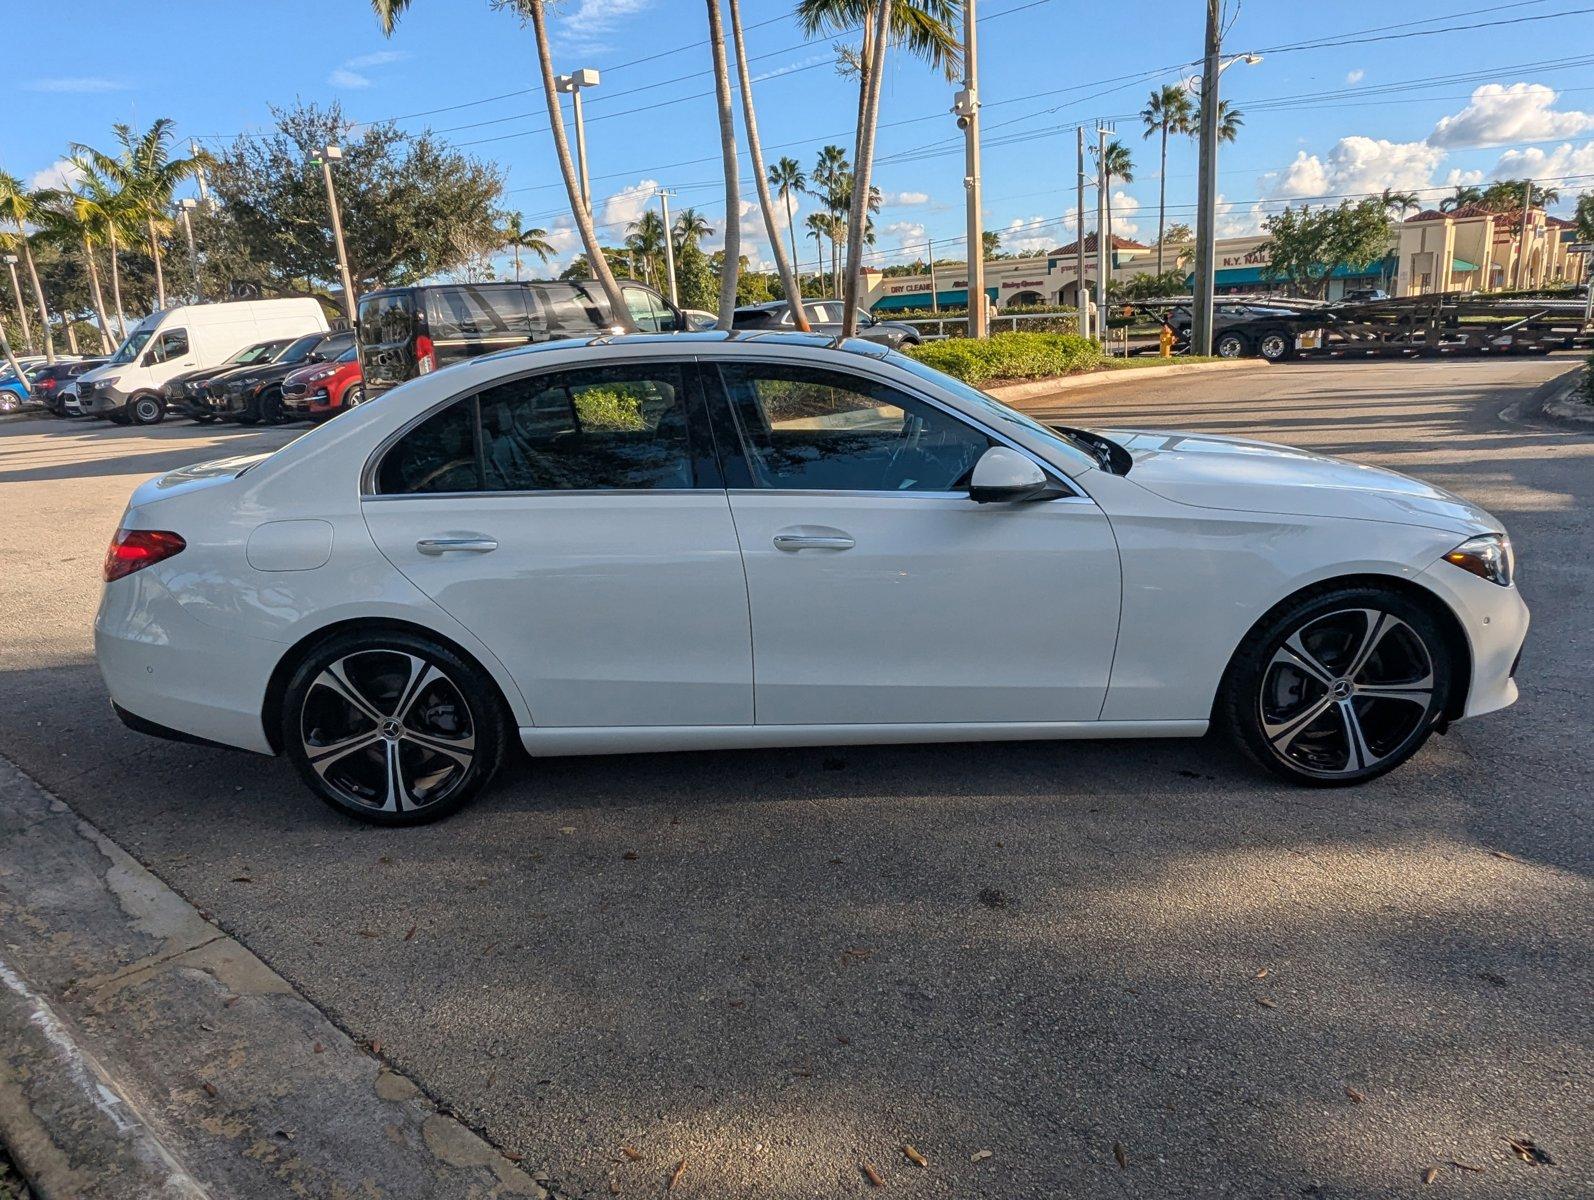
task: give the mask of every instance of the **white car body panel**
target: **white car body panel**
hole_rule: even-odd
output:
[[[273,735],[262,720],[269,682],[297,643],[336,624],[402,620],[451,641],[477,660],[500,687],[528,750],[541,754],[937,740],[1200,735],[1233,649],[1268,608],[1306,585],[1354,574],[1401,580],[1444,601],[1467,636],[1473,665],[1466,715],[1494,710],[1516,696],[1509,674],[1528,624],[1520,595],[1441,561],[1463,539],[1500,528],[1489,515],[1434,488],[1328,459],[1202,436],[1200,453],[1149,445],[1174,435],[1124,435],[1143,459],[1123,477],[1016,418],[1008,422],[869,345],[828,350],[818,338],[706,334],[558,343],[472,360],[414,380],[338,417],[268,457],[178,472],[139,487],[123,520],[128,528],[177,530],[190,544],[181,554],[107,585],[96,625],[97,655],[114,702],[143,720],[232,746],[269,753]],[[984,506],[951,494],[814,493],[725,490],[362,498],[364,470],[387,440],[441,403],[509,377],[600,360],[740,356],[806,361],[891,382],[985,427],[1071,484],[1077,498]],[[855,539],[849,550],[775,550],[772,535],[790,526],[832,527]],[[488,554],[425,556],[414,545],[427,537],[488,533],[499,546]],[[1250,464],[1225,482],[1224,461]]]

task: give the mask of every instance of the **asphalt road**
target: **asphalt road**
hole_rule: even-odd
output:
[[[99,826],[455,1112],[571,1196],[658,1196],[683,1158],[673,1197],[829,1197],[868,1193],[867,1161],[895,1194],[925,1197],[1590,1195],[1591,802],[1594,798],[1594,436],[1500,416],[1571,362],[1561,359],[1288,365],[1261,372],[1114,384],[1056,409],[1078,423],[1241,432],[1322,449],[1430,478],[1494,510],[1512,529],[1534,618],[1515,709],[1455,728],[1395,775],[1353,791],[1291,790],[1246,767],[1221,742],[1088,743],[727,753],[524,762],[484,801],[437,827],[386,832],[345,822],[306,794],[283,763],[142,739],[115,724],[90,658],[98,565],[126,492],[149,472],[293,436],[165,426],[144,431],[30,420],[1,426],[0,749]],[[1532,1140],[1554,1163],[1521,1162],[1504,1139]],[[992,609],[1046,599],[992,596]]]

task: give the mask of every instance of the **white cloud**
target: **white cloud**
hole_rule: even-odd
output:
[[[1446,155],[1443,149],[1421,142],[1394,142],[1357,135],[1343,138],[1323,157],[1301,152],[1285,171],[1264,174],[1258,182],[1270,199],[1293,199],[1375,193],[1387,187],[1399,190],[1415,190],[1432,186],[1432,176]]]
[[[80,167],[69,159],[62,158],[57,160],[49,166],[35,173],[27,182],[30,189],[45,189],[74,188],[83,178],[83,173]]]
[[[395,63],[405,60],[410,57],[408,52],[395,50],[382,50],[352,57],[346,60],[343,65],[348,68],[363,69]]]
[[[372,86],[372,80],[366,76],[345,68],[339,67],[330,72],[327,81],[330,86],[347,89],[363,89]]]
[[[1041,215],[1015,218],[1006,225],[998,228],[1001,237],[999,249],[1004,253],[1018,255],[1033,255],[1042,254],[1058,244],[1057,223],[1054,219]]]
[[[880,231],[884,238],[893,241],[899,249],[911,248],[922,251],[926,238],[926,226],[918,222],[904,220],[889,223]]]
[[[1345,82],[1348,86],[1357,84],[1363,80],[1365,76],[1365,71],[1360,68],[1349,71],[1345,77]]]
[[[1112,232],[1116,237],[1135,238],[1140,231],[1140,225],[1133,215],[1142,207],[1138,199],[1121,190],[1112,194],[1110,198],[1110,205],[1112,212]]]
[[[929,194],[921,191],[886,191],[882,193],[883,206],[912,206],[928,204],[930,200]]]
[[[1548,151],[1538,146],[1503,152],[1491,173],[1491,177],[1503,179],[1530,177],[1555,187],[1555,181],[1563,177],[1594,174],[1594,140],[1577,147],[1568,141]]]
[[[21,85],[22,90],[43,93],[66,93],[95,94],[126,90],[128,85],[118,81],[103,77],[55,77],[29,81]]]
[[[751,82],[756,83],[813,67],[820,64],[834,61],[834,53],[822,53],[808,56],[781,66],[772,68],[751,77]]]
[[[1262,232],[1263,222],[1267,214],[1263,203],[1253,203],[1247,210],[1237,211],[1233,203],[1220,194],[1217,198],[1215,213],[1217,236],[1222,237],[1235,237],[1252,236]]]
[[[1458,113],[1440,119],[1427,140],[1430,145],[1438,147],[1469,147],[1502,145],[1511,142],[1545,140],[1576,135],[1594,128],[1594,114],[1574,110],[1556,111],[1551,108],[1558,95],[1553,89],[1541,84],[1516,83],[1511,85],[1487,84],[1475,89],[1467,106]]]
[[[650,6],[653,0],[580,0],[573,10],[559,19],[559,27],[568,48],[592,50],[603,47],[608,38],[627,20]]]
[[[657,180],[645,179],[612,194],[604,199],[599,210],[598,225],[609,227],[599,229],[600,240],[612,245],[622,239],[628,231],[627,225],[637,220],[652,200],[660,185]]]

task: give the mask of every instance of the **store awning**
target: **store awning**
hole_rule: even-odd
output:
[[[1457,257],[1452,259],[1452,272],[1469,272],[1478,270],[1478,264]]]
[[[871,304],[871,312],[898,311],[913,309],[931,309],[931,296],[927,289],[923,292],[897,294],[883,297]],[[936,304],[944,306],[964,306],[967,302],[967,290],[962,288],[954,290],[941,290],[936,293]],[[993,287],[985,289],[994,304],[998,297],[998,289]]]
[[[1250,266],[1216,270],[1215,281],[1217,286],[1236,286],[1262,284],[1269,281],[1262,265]],[[1377,262],[1360,267],[1337,266],[1330,273],[1330,279],[1358,279],[1377,276],[1384,272],[1385,264]],[[1186,280],[1186,286],[1193,286],[1194,274],[1190,273]],[[1285,281],[1283,276],[1277,276],[1271,281],[1282,285]]]

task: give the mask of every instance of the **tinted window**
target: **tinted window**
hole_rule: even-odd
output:
[[[389,343],[406,341],[414,334],[414,312],[410,294],[401,292],[364,298],[359,304],[359,324],[364,340],[370,343]]]
[[[162,332],[152,352],[155,362],[165,362],[178,358],[189,353],[189,344],[186,330],[177,329]]]
[[[572,371],[525,378],[480,393],[484,479],[489,490],[538,491],[547,490],[688,488],[693,486],[686,397],[678,367],[651,364]]]
[[[455,403],[433,415],[411,430],[387,453],[378,470],[377,489],[383,494],[447,493],[478,490],[480,481],[476,463],[474,430],[476,409],[472,398]]]
[[[524,291],[518,287],[436,287],[428,291],[428,321],[434,342],[463,339],[521,339],[529,337]]]
[[[719,370],[733,409],[756,487],[840,491],[951,491],[966,487],[976,459],[993,443],[987,435],[955,418],[882,383],[837,372],[774,364],[723,364]]]
[[[612,325],[606,303],[596,288],[578,284],[533,289],[533,295],[545,308],[549,337],[589,337],[609,330]]]

